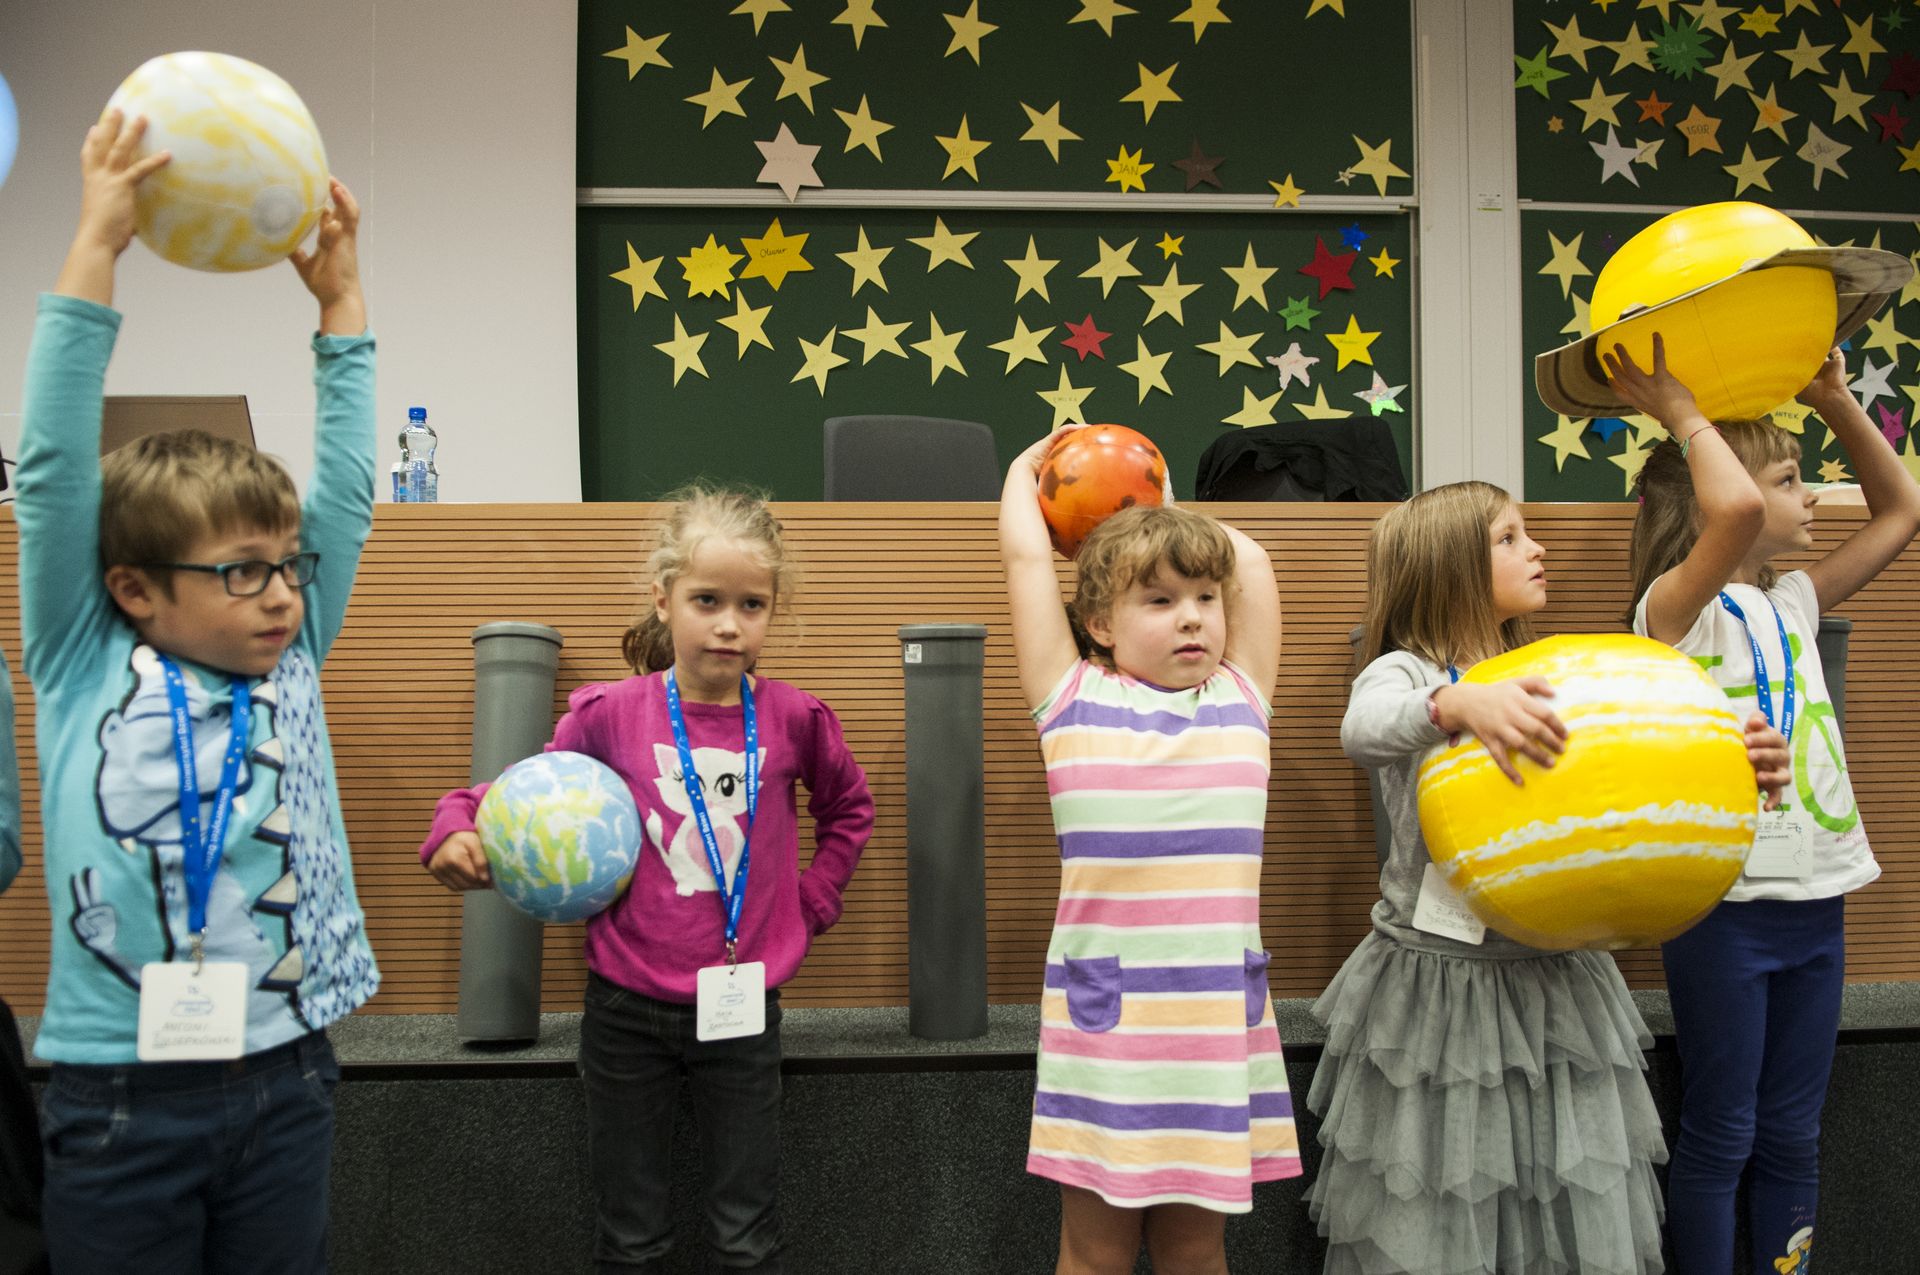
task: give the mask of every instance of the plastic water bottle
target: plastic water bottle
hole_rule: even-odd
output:
[[[407,427],[399,435],[404,496],[396,494],[396,498],[412,503],[432,503],[437,501],[437,472],[434,462],[438,434],[427,424],[427,413],[424,407],[409,407]]]

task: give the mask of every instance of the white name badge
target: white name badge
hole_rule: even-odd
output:
[[[763,962],[746,962],[735,965],[723,965],[700,968],[697,975],[696,1033],[699,1040],[710,1041],[757,1035],[765,1030],[765,967]]]
[[[1806,812],[1783,810],[1759,813],[1754,844],[1743,868],[1748,877],[1809,881],[1813,873],[1812,823]]]
[[[204,962],[197,968],[190,962],[148,963],[142,967],[136,1054],[142,1062],[223,1060],[241,1057],[244,1050],[248,975],[247,965],[237,962]]]
[[[1461,897],[1450,885],[1434,864],[1430,862],[1425,865],[1413,922],[1416,929],[1477,946],[1484,941],[1486,927],[1467,907]]]

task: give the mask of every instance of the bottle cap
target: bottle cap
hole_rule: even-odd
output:
[[[408,409],[408,419],[411,421],[424,421],[427,417],[427,413],[425,407],[415,406]]]

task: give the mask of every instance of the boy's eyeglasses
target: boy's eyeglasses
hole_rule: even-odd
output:
[[[263,593],[277,572],[291,587],[298,588],[308,585],[316,577],[320,554],[314,551],[303,551],[288,556],[276,562],[261,560],[245,560],[211,564],[160,562],[142,564],[148,568],[192,571],[219,575],[227,594],[237,597],[251,597]]]

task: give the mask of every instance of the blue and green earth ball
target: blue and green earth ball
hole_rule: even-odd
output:
[[[542,922],[559,923],[583,920],[607,909],[629,885],[637,863],[641,840],[640,818],[627,783],[606,765],[584,754],[560,751],[532,756],[509,767],[484,795],[475,822],[497,889],[511,904]]]

